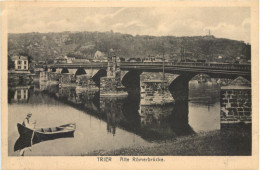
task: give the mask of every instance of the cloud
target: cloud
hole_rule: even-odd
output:
[[[8,12],[8,24],[9,32],[48,32],[71,31],[108,31],[113,30],[117,32],[127,33],[137,35],[135,34],[156,35],[191,36],[198,35],[207,35],[209,28],[214,36],[246,41],[250,43],[250,11],[246,8],[192,8],[188,7],[176,8],[149,8],[151,7],[143,8],[103,8],[18,8],[11,9]]]
[[[233,39],[238,40],[242,40],[246,42],[250,42],[250,23],[246,22],[249,20],[245,20],[242,24],[237,26],[232,24],[226,23],[219,23],[217,26],[213,27],[206,27],[205,30],[211,30],[211,31],[215,36],[225,38]]]
[[[107,15],[103,18],[111,18],[112,19],[127,9],[128,8],[123,8],[119,9],[115,12],[109,15]]]
[[[113,25],[112,26],[112,30],[116,32],[129,33],[134,34],[134,35],[142,33],[143,34],[146,28],[146,25],[144,24],[139,20],[134,20],[124,23],[117,23]]]
[[[206,26],[201,22],[196,20],[190,19],[186,19],[188,20],[174,20],[171,22],[165,22],[158,25],[157,30],[157,34],[160,35],[166,34],[167,35],[183,36],[192,35],[201,35],[206,34],[203,32],[203,28]]]

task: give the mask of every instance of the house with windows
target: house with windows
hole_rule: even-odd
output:
[[[13,55],[12,60],[14,63],[14,67],[15,71],[28,71],[29,69],[29,64],[28,57],[26,56],[14,56]]]

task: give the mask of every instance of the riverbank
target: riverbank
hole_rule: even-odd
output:
[[[83,155],[92,156],[117,156],[121,155],[128,156],[147,156],[145,155],[154,156],[161,156],[165,155],[180,156],[206,156],[215,155],[224,156],[229,155],[227,156],[238,155],[251,155],[251,130],[245,129],[230,129],[228,130],[219,130],[208,132],[200,133],[193,135],[184,137],[180,137],[174,140],[160,141],[157,143],[152,143],[151,146],[145,147],[141,147],[123,148],[118,150],[110,151],[104,152],[106,151],[95,151]]]

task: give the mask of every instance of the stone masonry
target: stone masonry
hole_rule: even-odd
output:
[[[227,86],[225,86],[221,87],[220,97],[221,113],[220,112],[221,125],[229,124],[244,123],[251,123],[252,116],[251,101],[251,86],[250,82],[245,79],[241,77],[239,77],[233,81]]]
[[[52,72],[46,72],[47,80],[48,81],[57,81],[58,83],[61,74],[60,73]]]
[[[168,85],[167,81],[159,80],[150,80],[148,81],[141,81],[140,88],[141,86],[141,99],[140,104],[143,105],[161,105],[169,103],[171,103],[174,101],[172,96],[169,90],[168,89]]]
[[[75,83],[76,82],[75,75],[70,73],[62,73],[64,74],[60,74],[60,76],[59,83],[62,84],[68,84]]]
[[[124,91],[124,87],[122,86],[120,81],[116,81],[118,80],[114,78],[116,77],[102,77],[100,80],[100,95],[103,96],[107,96],[105,95],[112,96],[123,95],[127,95],[127,92]]]
[[[140,75],[140,77],[141,101],[141,105],[162,105],[170,103],[173,103],[174,100],[169,90],[169,86],[172,81],[177,77],[177,75],[171,74],[166,73],[164,77],[163,78],[163,73],[148,73],[145,72]]]
[[[98,89],[98,87],[91,77],[89,77],[86,75],[80,75],[76,76],[76,85],[79,87],[81,87],[89,90],[94,89]]]
[[[100,95],[103,96],[114,96],[127,95],[127,92],[125,92],[125,87],[122,85],[121,80],[121,72],[119,67],[118,60],[116,56],[112,56],[114,57],[108,57],[108,64],[107,73],[107,77],[101,77],[100,80]]]

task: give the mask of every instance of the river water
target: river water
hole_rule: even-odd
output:
[[[36,127],[51,127],[74,122],[76,125],[76,130],[73,138],[64,138],[46,141],[33,145],[30,151],[25,151],[25,156],[30,156],[34,155],[41,156],[65,156],[80,155],[95,151],[106,151],[129,147],[148,146],[155,142],[159,142],[169,138],[178,138],[179,136],[190,135],[196,133],[220,129],[219,85],[213,81],[202,83],[201,84],[194,80],[190,81],[189,102],[185,103],[172,104],[161,106],[140,106],[140,98],[138,94],[130,94],[126,97],[114,98],[99,98],[99,91],[85,91],[76,87],[67,87],[59,88],[57,85],[39,84],[32,86],[15,86],[8,89],[8,154],[11,156],[19,155],[19,152],[14,152],[14,145],[19,136],[17,129],[17,123],[22,123],[28,112],[33,112],[32,121],[37,120]]]

